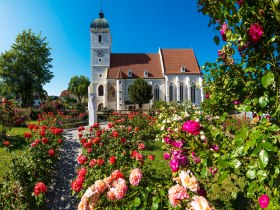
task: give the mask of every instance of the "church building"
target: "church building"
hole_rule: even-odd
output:
[[[165,102],[191,100],[193,104],[198,105],[203,101],[202,74],[193,50],[191,49],[163,49],[159,48],[158,53],[111,53],[112,40],[108,22],[101,10],[98,18],[91,23],[90,30],[91,58],[91,84],[89,90],[89,94],[94,102],[97,110],[101,110],[104,107],[109,107],[115,110],[129,110],[135,107],[131,102],[128,93],[130,85],[138,78],[142,78],[148,82],[152,87],[153,91],[153,98],[149,104],[143,105],[143,109],[147,109],[156,101],[161,100]],[[89,103],[89,110],[91,105]]]

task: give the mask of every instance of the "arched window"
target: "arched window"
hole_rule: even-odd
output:
[[[184,95],[183,95],[184,91],[183,87],[184,89],[184,86],[182,82],[180,84],[180,101],[183,101],[184,100],[184,96],[183,98]]]
[[[104,96],[104,89],[103,85],[100,85],[98,88],[98,96]]]
[[[101,42],[102,40],[102,36],[100,35],[98,35],[98,42]]]
[[[103,103],[100,103],[98,106],[98,111],[102,111],[103,107]]]
[[[185,90],[186,94],[186,98],[184,99],[189,100],[188,95],[188,91],[189,89],[187,85],[186,84],[186,89]]]
[[[196,95],[195,96],[196,92],[196,88],[195,84],[192,83],[191,88],[191,99],[192,103],[193,103],[197,102],[195,101]]]
[[[169,101],[173,101],[173,85],[171,82],[169,85]]]
[[[156,85],[154,87],[154,101],[159,101],[159,87],[160,86]]]

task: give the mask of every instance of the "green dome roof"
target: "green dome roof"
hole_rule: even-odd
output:
[[[90,28],[97,29],[109,29],[109,24],[106,18],[104,18],[104,13],[102,12],[99,13],[99,18],[96,19],[91,23]]]

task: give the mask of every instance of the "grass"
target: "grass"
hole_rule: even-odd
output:
[[[16,126],[11,129],[7,134],[7,139],[3,140],[8,140],[11,144],[7,147],[1,146],[0,149],[0,160],[1,158],[0,165],[0,181],[1,183],[4,179],[8,168],[12,163],[12,159],[17,156],[21,154],[27,147],[30,144],[24,139],[23,135],[24,133],[29,131],[29,129],[25,126]],[[31,121],[27,124],[31,123],[35,124],[37,122],[35,121]]]

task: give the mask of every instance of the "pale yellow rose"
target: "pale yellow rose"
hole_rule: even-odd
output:
[[[183,186],[194,192],[197,192],[199,188],[199,184],[195,176],[193,176],[193,175],[190,171],[184,172],[186,171],[181,171],[179,175],[179,177]]]
[[[195,210],[212,210],[207,201],[203,196],[196,196],[196,194],[193,198],[193,201],[190,203],[192,208],[190,209]]]

